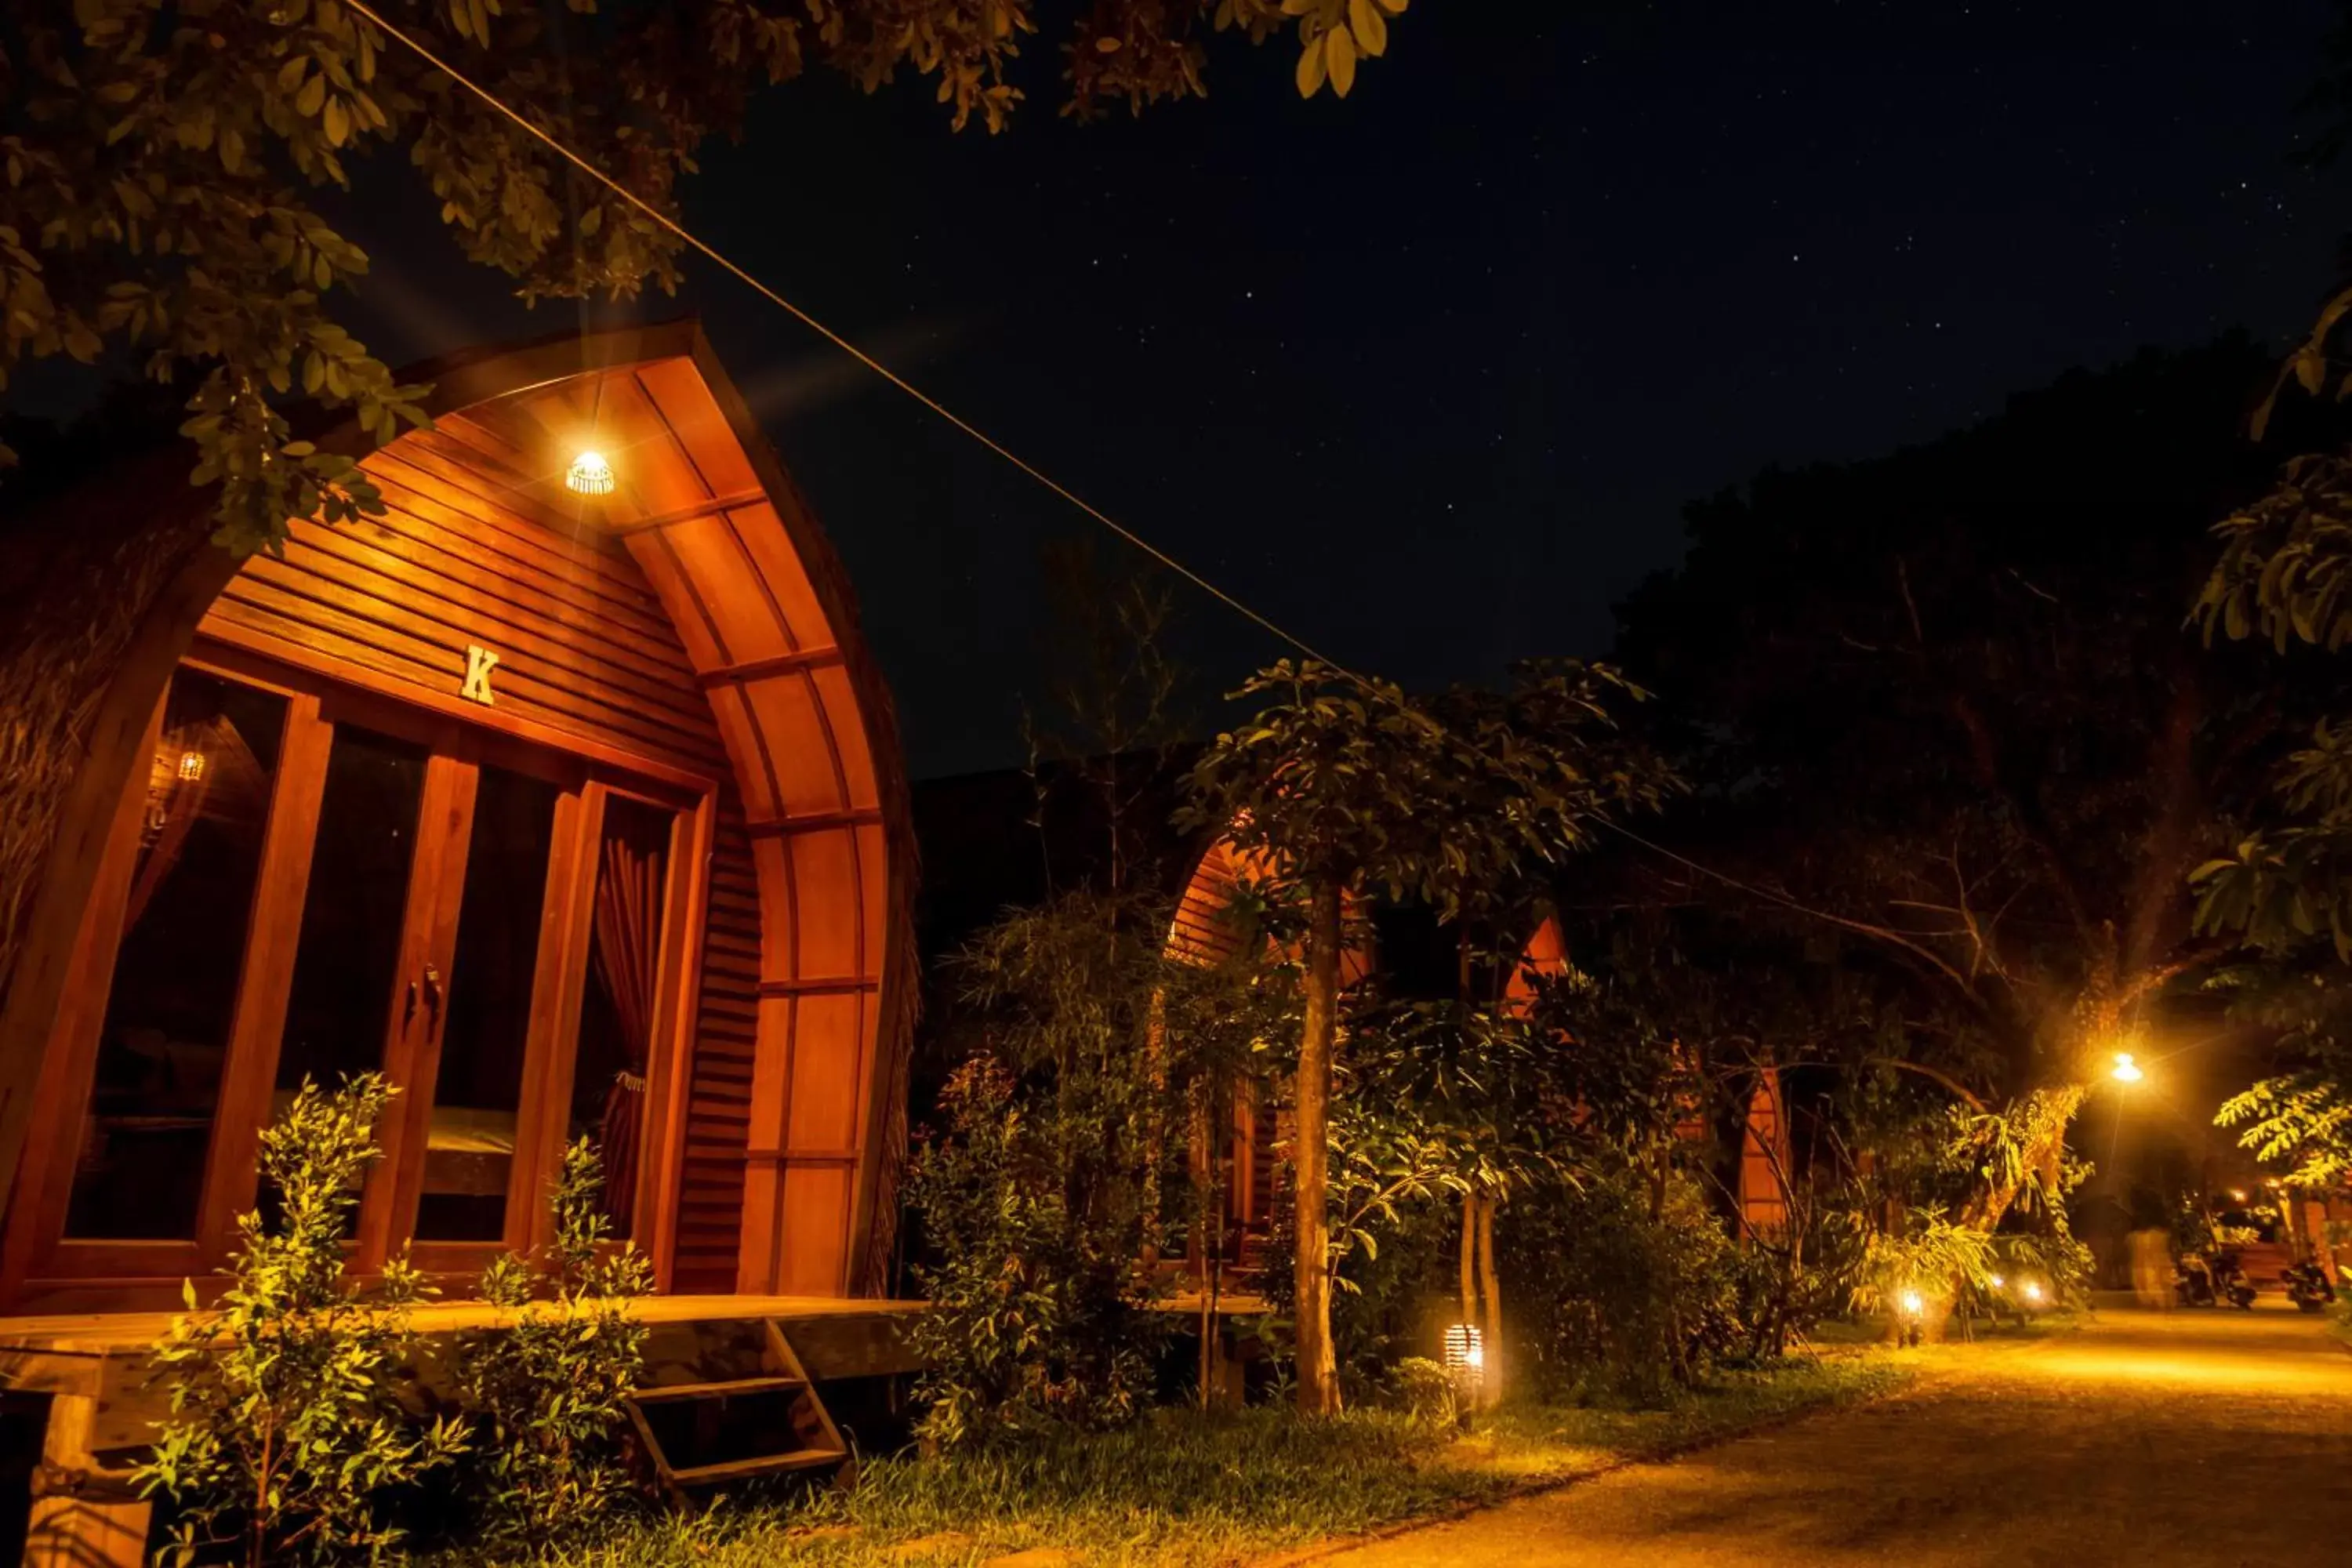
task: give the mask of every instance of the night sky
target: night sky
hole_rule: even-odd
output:
[[[1286,43],[1215,52],[1209,99],[1082,128],[1062,118],[1043,42],[1025,116],[1004,136],[951,135],[928,90],[907,82],[874,100],[819,76],[768,96],[742,148],[713,152],[687,190],[687,217],[702,235],[1080,491],[1336,657],[1417,686],[1491,674],[1515,655],[1604,651],[1612,599],[1677,553],[1680,504],[1777,462],[1864,457],[1964,424],[2063,370],[2242,326],[2273,338],[2304,325],[2334,271],[2344,180],[2294,168],[2294,101],[2316,71],[2323,0],[2259,4],[1505,5],[1420,0],[1347,100],[1296,99]],[[723,278],[698,269],[679,299],[647,312],[697,311],[847,559],[919,776],[1017,761],[1017,703],[1040,679],[1040,544],[1091,526]],[[394,201],[353,222],[378,265],[364,299],[373,347],[396,361],[562,326],[571,307],[526,312],[449,255],[428,207]],[[1183,644],[1221,684],[1278,649],[1196,595]]]

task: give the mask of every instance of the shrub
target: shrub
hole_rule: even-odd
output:
[[[642,1374],[646,1328],[629,1305],[651,1288],[651,1263],[631,1244],[608,1247],[609,1222],[599,1201],[604,1173],[593,1145],[584,1137],[566,1148],[552,1195],[553,1237],[537,1265],[510,1252],[496,1259],[480,1278],[479,1297],[514,1318],[512,1322],[461,1339],[452,1363],[456,1382],[477,1436],[475,1477],[486,1537],[496,1545],[543,1549],[607,1511],[628,1485],[620,1448],[627,1400]]]
[[[927,1240],[936,1260],[916,1267],[914,1276],[931,1305],[909,1328],[912,1348],[927,1363],[914,1392],[929,1407],[916,1429],[926,1441],[949,1447],[1054,1426],[1100,1427],[1131,1419],[1149,1397],[1164,1327],[1147,1305],[1131,1226],[1097,1223],[1070,1198],[1066,1177],[1034,1117],[1016,1100],[1012,1074],[992,1057],[980,1055],[953,1072],[940,1095],[947,1132],[919,1153],[910,1175],[908,1198],[923,1215]]]
[[[1453,1426],[1458,1422],[1460,1411],[1454,1378],[1442,1364],[1423,1357],[1406,1357],[1396,1364],[1393,1376],[1399,1405],[1414,1420],[1434,1427]]]
[[[440,1419],[423,1427],[404,1412],[395,1392],[413,1345],[409,1310],[426,1291],[404,1254],[386,1262],[378,1289],[365,1296],[344,1278],[343,1247],[366,1170],[379,1155],[372,1133],[394,1092],[379,1075],[363,1074],[330,1094],[308,1081],[260,1140],[259,1172],[279,1214],[273,1226],[257,1211],[238,1217],[241,1244],[216,1310],[200,1312],[192,1280],[184,1289],[188,1308],[153,1351],[153,1370],[171,1384],[171,1413],[136,1480],[143,1495],[164,1495],[178,1508],[172,1556],[181,1563],[230,1546],[250,1565],[361,1552],[376,1556],[402,1537],[379,1507],[382,1495],[447,1463],[464,1447],[461,1429]]]
[[[1528,1193],[1502,1210],[1503,1247],[1519,1286],[1517,1365],[1539,1393],[1551,1397],[1596,1394],[1648,1404],[1662,1402],[1675,1384],[1692,1384],[1740,1342],[1734,1245],[1688,1181],[1675,1177],[1660,1195],[1644,1182],[1627,1175],[1594,1178],[1584,1187],[1552,1186]]]

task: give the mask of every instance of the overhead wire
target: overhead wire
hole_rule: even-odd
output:
[[[1309,659],[1335,672],[1377,699],[1391,700],[1394,690],[1326,654],[1089,501],[956,412],[623,184],[362,0],[342,0],[343,4],[595,183],[604,187],[673,237],[931,413],[1113,534]],[[1592,819],[1637,846],[1730,888],[1802,913],[1835,921],[1789,898],[1740,881],[1659,845],[1598,813]],[[1443,731],[1443,721],[1397,695],[1393,698],[1410,714]]]
[[[1112,533],[1306,657],[1343,674],[1368,689],[1376,689],[1369,679],[1328,657],[1076,493],[914,384],[625,186],[383,16],[363,0],[343,0],[343,4],[568,163],[692,249],[933,414]]]

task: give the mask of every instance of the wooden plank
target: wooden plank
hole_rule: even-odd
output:
[[[733,1395],[796,1390],[809,1386],[803,1376],[773,1375],[714,1382],[655,1385],[639,1387],[631,1397],[641,1403],[675,1403]]]
[[[921,1370],[922,1363],[910,1347],[906,1331],[910,1319],[903,1312],[851,1312],[783,1319],[783,1328],[809,1378],[820,1383],[864,1377],[909,1373]]]
[[[762,979],[759,985],[760,995],[782,997],[845,994],[878,990],[880,983],[878,977],[831,976],[819,977]]]
[[[321,721],[316,695],[291,694],[262,846],[244,963],[232,1019],[212,1145],[198,1215],[197,1241],[205,1259],[216,1265],[226,1258],[236,1240],[236,1215],[254,1203],[259,1135],[268,1122],[332,741],[332,727]]]
[[[377,1177],[367,1184],[357,1227],[356,1263],[362,1271],[375,1271],[413,1224],[422,1177],[442,1027],[450,1003],[449,981],[479,772],[473,765],[437,752],[427,761],[404,911],[403,942],[394,976],[383,1060],[384,1076],[398,1091],[380,1131],[381,1160]]]
[[[100,860],[79,930],[60,1005],[41,1058],[41,1070],[35,1082],[36,1108],[22,1156],[27,1176],[12,1189],[5,1253],[0,1258],[10,1299],[41,1266],[63,1228],[94,1077],[100,1031],[136,862],[148,781],[146,768],[135,766],[98,849]],[[138,755],[151,765],[159,742],[166,698],[159,696],[142,733]]]
[[[841,665],[845,661],[845,652],[837,646],[828,645],[776,656],[713,667],[701,671],[697,678],[704,688],[749,682],[776,676]]]
[[[662,923],[663,943],[654,1016],[655,1037],[649,1046],[646,1090],[642,1102],[640,1179],[631,1230],[654,1260],[657,1289],[674,1285],[675,1233],[683,1176],[679,1155],[685,1142],[700,1002],[700,977],[709,954],[705,940],[711,855],[719,809],[715,788],[688,814],[674,817]]]
[[[764,489],[751,489],[709,499],[662,511],[633,518],[605,517],[601,521],[604,530],[616,538],[697,521],[743,507],[766,503],[769,499]]]
[[[929,1310],[923,1301],[897,1299],[852,1299],[766,1293],[750,1294],[705,1293],[649,1296],[629,1302],[629,1311],[646,1323],[684,1323],[780,1319],[795,1325],[805,1320],[864,1314],[909,1315]],[[142,1360],[151,1345],[167,1331],[179,1311],[156,1310],[142,1312],[83,1312],[0,1318],[0,1349],[36,1350],[51,1353],[80,1353]],[[513,1314],[487,1301],[445,1299],[418,1306],[412,1313],[412,1326],[419,1334],[439,1334],[505,1326]]]
[[[552,1215],[541,1196],[558,1174],[566,1133],[579,1020],[588,975],[600,843],[607,788],[593,782],[583,792],[566,794],[558,801],[542,904],[513,1154],[510,1162],[505,1233],[507,1245],[524,1250],[541,1247],[552,1237]]]
[[[128,1473],[109,1468],[100,1456],[95,1430],[99,1417],[99,1400],[62,1394],[52,1400],[32,1498],[23,1562],[30,1568],[142,1568],[152,1506],[131,1489]]]
[[[782,818],[753,821],[747,824],[745,831],[753,839],[771,838],[845,826],[879,825],[882,819],[879,806],[870,806],[795,814]]]

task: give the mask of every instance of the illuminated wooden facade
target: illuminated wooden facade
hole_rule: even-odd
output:
[[[34,1124],[0,1242],[0,1310],[22,1313],[163,1306],[226,1261],[238,1212],[255,1204],[255,1139],[300,1079],[379,1067],[401,1087],[361,1217],[360,1265],[414,1237],[418,1261],[456,1279],[543,1232],[543,1186],[567,1138],[588,1133],[606,1151],[614,1220],[654,1256],[665,1290],[826,1297],[876,1292],[889,1240],[913,995],[911,835],[893,722],[836,557],[691,323],[480,353],[427,368],[437,419],[366,457],[388,515],[336,528],[298,522],[283,555],[235,563],[210,551],[161,610],[105,701],[47,876],[79,916],[53,931],[54,1005],[14,1008],[6,1024],[41,1052]],[[607,456],[615,489],[591,501],[565,489],[565,469],[589,446]]]

